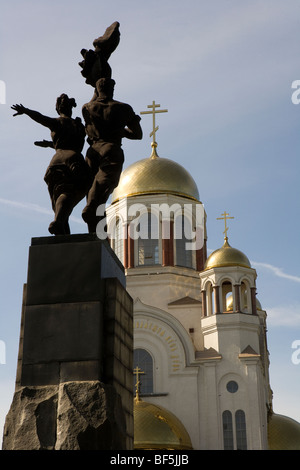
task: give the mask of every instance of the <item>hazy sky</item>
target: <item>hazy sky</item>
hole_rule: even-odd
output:
[[[107,26],[116,21],[120,21],[121,41],[110,61],[116,83],[115,98],[130,103],[136,112],[144,111],[154,100],[169,111],[158,117],[158,154],[182,164],[194,177],[207,213],[208,249],[215,250],[223,244],[223,223],[216,220],[225,210],[235,217],[229,223],[229,243],[247,254],[258,274],[257,283],[258,298],[268,315],[268,343],[270,354],[270,376],[274,397],[274,411],[300,421],[300,366],[294,345],[300,344],[299,193],[300,171],[300,106],[292,103],[292,83],[300,78],[300,4],[298,0],[188,0],[151,0],[147,1],[125,0],[71,0],[12,0],[2,2],[0,18],[0,207],[1,219],[0,346],[5,346],[5,359],[0,347],[0,430],[12,399],[16,369],[23,285],[26,281],[28,252],[32,237],[48,236],[47,228],[52,219],[51,205],[43,177],[53,151],[33,146],[35,140],[49,139],[49,131],[24,116],[12,117],[11,105],[17,102],[55,118],[55,99],[63,92],[76,99],[78,105],[72,116],[81,116],[81,107],[92,97],[92,88],[85,84],[78,65],[81,48],[92,48],[93,40],[103,34]],[[150,155],[151,117],[142,116],[143,141],[124,141],[125,167]],[[74,212],[71,227],[72,233],[87,232],[81,220],[82,203]],[[7,86],[4,102],[3,83]]]

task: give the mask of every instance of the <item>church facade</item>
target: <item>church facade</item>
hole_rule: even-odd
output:
[[[264,450],[270,448],[270,418],[272,414],[272,394],[269,378],[269,360],[266,337],[266,314],[256,297],[256,273],[246,255],[230,245],[227,234],[229,213],[224,212],[225,234],[223,245],[207,257],[206,242],[206,216],[195,181],[182,166],[169,159],[158,157],[156,149],[157,145],[153,138],[151,156],[135,163],[123,171],[119,184],[112,196],[111,204],[107,209],[107,225],[111,245],[125,267],[128,291],[134,301],[134,363],[137,394],[135,401],[135,449]]]

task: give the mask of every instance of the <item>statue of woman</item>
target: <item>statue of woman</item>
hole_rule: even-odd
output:
[[[38,123],[50,129],[52,141],[46,141],[34,142],[38,146],[55,148],[56,152],[49,164],[44,179],[47,184],[55,216],[54,220],[50,224],[48,229],[51,234],[58,235],[70,234],[69,218],[74,208],[86,195],[91,184],[90,170],[81,153],[84,145],[85,137],[85,129],[80,118],[72,118],[72,108],[77,106],[74,98],[69,98],[65,93],[57,98],[56,107],[59,117],[55,118],[47,117],[36,111],[26,108],[22,105],[13,105],[12,109],[17,112],[13,116],[25,114]]]

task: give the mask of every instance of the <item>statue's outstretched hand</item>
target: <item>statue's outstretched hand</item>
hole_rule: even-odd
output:
[[[44,139],[43,141],[36,141],[33,143],[37,146],[47,148],[47,147],[54,148],[53,142],[52,141],[48,141]]]
[[[11,106],[11,110],[12,109],[17,112],[12,116],[20,115],[24,114],[26,112],[26,108],[21,104],[20,105],[16,104],[16,105]]]

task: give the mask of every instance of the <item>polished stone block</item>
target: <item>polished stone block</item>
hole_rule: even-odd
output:
[[[117,377],[113,366],[114,360],[120,356],[120,345],[116,331],[120,328],[129,337],[127,356],[132,357],[132,324],[128,321],[128,317],[132,319],[132,301],[125,288],[124,268],[106,241],[99,240],[95,235],[87,234],[78,235],[34,238],[29,250],[28,274],[26,287],[24,291],[19,360],[17,379],[18,386],[55,384],[69,380],[101,380],[106,379],[108,383],[115,382],[122,385],[124,373]],[[120,311],[124,319],[120,321]]]
[[[101,281],[106,278],[117,278],[124,288],[126,284],[123,266],[106,241],[99,240],[96,235],[84,234],[80,235],[33,238],[29,253],[27,289],[27,305],[34,305],[52,303],[97,301],[103,298]]]

